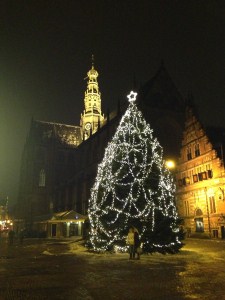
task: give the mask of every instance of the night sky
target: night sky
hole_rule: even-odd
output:
[[[22,151],[29,129],[32,116],[36,119],[61,123],[78,125],[83,107],[84,92],[86,88],[85,76],[91,65],[91,55],[95,54],[95,67],[99,73],[99,82],[104,112],[116,108],[118,99],[125,100],[128,92],[132,89],[134,78],[139,86],[155,75],[163,59],[168,71],[175,84],[185,98],[190,91],[194,96],[195,102],[198,107],[201,121],[205,125],[225,126],[225,1],[205,0],[201,1],[137,0],[102,0],[40,1],[0,0],[0,135],[1,139],[0,150],[0,198],[9,197],[10,203],[14,203],[17,197],[20,165]]]

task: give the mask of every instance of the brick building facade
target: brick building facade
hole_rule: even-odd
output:
[[[188,106],[186,113],[185,129],[183,133],[183,137],[181,150],[176,172],[177,186],[177,204],[179,215],[184,221],[184,227],[188,235],[195,236],[193,235],[203,236],[225,238],[225,175],[223,151],[224,147],[223,143],[225,136],[225,132],[222,128],[212,129],[204,129],[197,117],[192,108]]]

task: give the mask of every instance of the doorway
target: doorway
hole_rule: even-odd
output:
[[[197,218],[195,219],[196,227],[196,232],[204,232],[204,227],[203,218]]]
[[[225,227],[223,226],[221,226],[221,238],[224,239],[225,239]]]
[[[71,223],[70,225],[70,229],[69,236],[78,236],[78,224],[76,223]]]
[[[56,234],[57,224],[52,224],[51,227],[51,235],[52,237],[56,237]]]

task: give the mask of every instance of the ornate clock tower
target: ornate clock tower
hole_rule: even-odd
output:
[[[91,134],[95,133],[98,129],[103,124],[104,120],[104,116],[101,111],[101,94],[99,90],[97,78],[99,73],[95,70],[94,66],[93,55],[92,57],[92,67],[87,74],[88,83],[87,84],[87,90],[85,91],[84,104],[85,109],[81,115],[80,125],[82,129],[83,134],[83,138],[85,139],[89,138]]]

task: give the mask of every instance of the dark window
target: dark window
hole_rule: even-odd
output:
[[[198,156],[200,156],[200,151],[199,144],[196,144],[195,147],[195,154],[196,158]]]
[[[192,158],[191,148],[188,148],[187,151],[187,160],[191,160]]]
[[[198,173],[198,177],[199,181],[202,181],[203,180],[202,173]]]
[[[179,179],[178,181],[178,185],[180,186],[184,185],[182,183],[182,179]]]
[[[212,178],[213,177],[213,173],[212,170],[208,170],[207,173],[208,171],[208,178]]]

